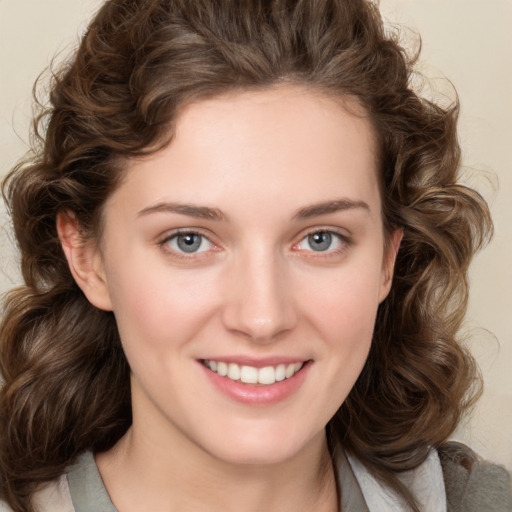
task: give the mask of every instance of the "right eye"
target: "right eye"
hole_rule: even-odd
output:
[[[309,251],[319,253],[334,253],[341,250],[346,244],[346,238],[336,232],[328,230],[319,230],[310,233],[299,242],[296,247],[300,250]]]
[[[214,247],[211,241],[203,235],[195,232],[182,232],[173,235],[165,239],[161,244],[162,246],[166,246],[174,251],[179,253],[192,254],[204,252],[210,250]]]

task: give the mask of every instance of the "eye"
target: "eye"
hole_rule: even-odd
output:
[[[213,245],[205,236],[194,232],[182,232],[184,233],[179,233],[172,236],[163,241],[162,244],[169,247],[176,252],[190,254],[204,252],[212,249]]]
[[[305,250],[317,252],[321,252],[334,251],[341,248],[345,241],[341,235],[334,232],[324,230],[326,231],[318,231],[311,233],[306,236],[296,245],[299,250]]]

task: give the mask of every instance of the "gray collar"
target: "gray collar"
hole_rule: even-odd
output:
[[[92,452],[85,452],[79,456],[75,463],[67,469],[67,475],[69,490],[75,512],[118,512],[112,502],[104,485],[93,456]],[[363,512],[369,512],[361,490],[343,450],[339,448],[335,454],[335,468],[337,472],[340,498],[340,510]]]
[[[118,512],[111,500],[104,485],[97,467],[92,452],[85,452],[78,457],[74,465],[70,466],[67,471],[69,489],[75,512]]]
[[[340,510],[362,512],[387,511],[391,512],[406,511],[397,495],[387,488],[382,486],[358,460],[351,456],[347,456],[343,448],[336,448],[334,456],[340,499]],[[91,452],[85,452],[79,456],[75,464],[68,468],[67,475],[70,493],[75,512],[118,512],[111,500],[105,487]],[[435,449],[431,451],[426,461],[413,471],[403,473],[400,477],[419,499],[422,505],[422,510],[429,512],[439,512],[446,511],[445,491],[440,462]]]

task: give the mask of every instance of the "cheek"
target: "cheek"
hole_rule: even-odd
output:
[[[167,269],[160,270],[130,265],[130,270],[123,272],[122,267],[112,273],[109,285],[115,315],[123,345],[127,352],[143,347],[152,349],[150,353],[156,356],[171,345],[175,347],[186,344],[208,320],[215,309],[213,287],[213,282],[206,275],[202,277],[188,273],[169,273]]]
[[[376,263],[372,265],[349,265],[344,269],[336,269],[301,281],[300,299],[303,321],[307,323],[307,333],[313,339],[319,339],[317,358],[318,365],[313,367],[318,384],[313,399],[318,407],[318,415],[325,424],[329,421],[345,400],[360,374],[367,358],[371,345],[377,309],[380,272]]]
[[[309,311],[313,321],[317,327],[328,333],[328,339],[333,340],[339,339],[344,340],[348,343],[356,343],[371,338],[373,331],[376,314],[379,302],[380,281],[381,277],[380,270],[377,266],[360,265],[349,267],[345,270],[331,273],[319,280],[317,275],[315,280],[305,284],[309,290],[309,293],[303,293],[303,299],[304,309]]]
[[[333,414],[345,399],[356,381],[366,361],[373,337],[376,315],[379,303],[378,299],[380,286],[380,267],[374,263],[373,265],[350,265],[343,271],[336,272],[315,283],[314,293],[310,294],[307,300],[309,307],[308,320],[323,341],[324,352],[322,353],[323,369],[326,389],[325,394],[330,404],[329,410]]]

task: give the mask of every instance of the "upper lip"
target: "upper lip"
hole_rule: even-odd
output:
[[[285,365],[297,363],[305,363],[310,359],[306,358],[289,356],[272,356],[261,358],[250,356],[236,356],[232,355],[230,356],[213,356],[202,358],[202,360],[205,360],[237,364],[240,366],[249,366],[257,368],[261,368],[269,366],[277,366],[284,363]]]

